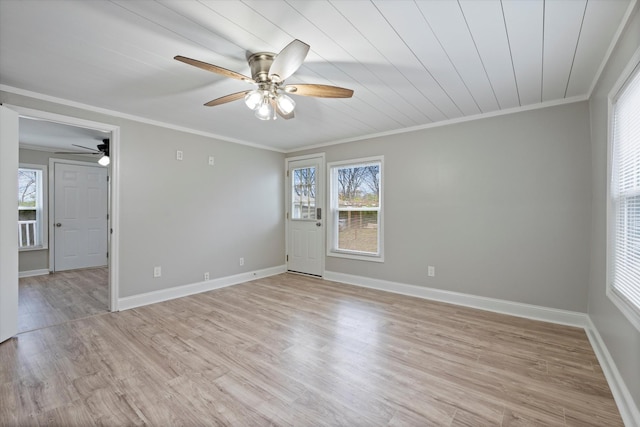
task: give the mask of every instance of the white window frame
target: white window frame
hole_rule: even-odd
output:
[[[617,290],[614,283],[615,263],[615,238],[616,218],[615,203],[613,191],[613,181],[615,178],[613,173],[614,149],[614,120],[615,106],[617,101],[624,91],[628,83],[635,77],[640,75],[640,49],[635,54],[630,62],[622,73],[618,81],[614,86],[608,96],[608,174],[607,197],[607,240],[606,295],[634,326],[640,331],[640,306],[637,306]]]
[[[19,252],[49,249],[48,248],[48,235],[47,231],[48,217],[47,200],[48,202],[47,187],[47,166],[45,165],[24,163],[19,163],[19,169],[39,170],[40,182],[37,183],[36,214],[36,246],[19,247]]]
[[[369,157],[332,162],[327,164],[328,197],[327,234],[327,256],[375,262],[384,262],[384,156]],[[341,167],[364,165],[375,162],[380,162],[380,187],[378,217],[378,253],[371,253],[342,249],[338,249],[338,208],[337,204],[338,186],[334,171]]]

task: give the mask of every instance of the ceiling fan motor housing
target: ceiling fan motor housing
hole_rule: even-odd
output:
[[[104,143],[97,145],[97,149],[101,152],[106,156],[109,156],[109,139],[103,139],[102,142]]]
[[[270,82],[269,75],[269,71],[276,55],[274,53],[264,52],[260,52],[254,54],[249,57],[248,62],[250,66],[251,70],[251,75],[254,81],[259,84],[264,83]]]

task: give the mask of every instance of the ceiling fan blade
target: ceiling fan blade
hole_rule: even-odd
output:
[[[84,146],[83,146],[76,144],[71,144],[71,145],[81,148],[89,150],[96,152],[99,152],[99,150],[92,148]]]
[[[103,154],[100,152],[54,152],[54,154],[64,154],[81,155],[94,155]]]
[[[294,112],[294,111],[289,112],[291,113],[286,114],[282,111],[275,100],[271,99],[270,102],[273,108],[277,113],[279,116],[286,120],[287,120],[291,119],[295,117]]]
[[[283,48],[282,50],[275,58],[269,70],[269,76],[279,82],[286,80],[290,76],[302,65],[308,53],[310,46],[302,41],[296,39]]]
[[[202,69],[222,75],[226,77],[232,78],[249,82],[255,82],[252,78],[230,70],[204,62],[197,60],[178,55],[173,58],[179,61]]]
[[[206,106],[214,106],[230,102],[244,98],[245,95],[252,91],[242,91],[244,92],[239,92],[231,94],[215,99],[204,104]]]
[[[350,98],[354,94],[353,90],[330,85],[310,84],[294,84],[292,85],[286,85],[284,88],[285,92],[296,95],[329,98]]]

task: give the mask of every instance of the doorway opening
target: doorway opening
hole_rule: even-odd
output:
[[[117,263],[117,161],[119,130],[116,126],[12,106],[19,114],[19,168],[42,170],[44,178],[40,186],[43,200],[39,219],[32,214],[28,220],[23,214],[19,222],[19,269],[18,332],[23,332],[105,312],[118,310]],[[104,153],[95,153],[97,146],[109,140],[109,166],[98,164]],[[20,231],[41,231],[40,238],[22,238]]]

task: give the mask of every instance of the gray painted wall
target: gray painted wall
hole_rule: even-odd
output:
[[[50,158],[66,159],[80,161],[90,161],[91,157],[87,156],[79,156],[55,154],[51,152],[27,149],[19,149],[19,159],[20,163],[34,164],[47,166],[48,172]],[[28,250],[19,252],[19,272],[49,269],[49,249],[43,249],[41,250]],[[44,232],[48,234],[48,225],[45,225]],[[48,182],[49,176],[46,177],[47,193],[48,191]],[[46,199],[43,203],[47,204]]]
[[[290,156],[325,151],[327,162],[377,155],[385,155],[384,197],[385,263],[378,263],[326,257],[326,270],[561,309],[586,312],[589,263],[589,240],[591,196],[591,168],[588,103],[582,102],[402,134],[294,153]],[[436,277],[427,277],[427,265],[435,266]]]
[[[635,400],[640,407],[640,335],[605,296],[606,252],[606,96],[640,42],[640,18],[636,12],[610,61],[590,101],[520,113],[415,132],[294,153],[288,156],[324,151],[328,162],[375,155],[385,155],[385,264],[326,257],[326,270],[562,309],[589,312]],[[206,270],[214,278],[282,264],[284,247],[282,155],[6,93],[0,92],[0,101],[121,126],[121,246],[120,297],[124,297],[199,281]],[[152,279],[153,265],[163,266],[163,278]],[[427,278],[426,265],[436,266],[436,278]],[[184,162],[174,161],[176,148],[185,152]],[[205,164],[207,155],[217,156],[214,169]],[[240,255],[247,260],[243,270],[237,265]]]
[[[606,189],[608,184],[607,161],[608,95],[633,55],[640,47],[640,4],[638,4],[626,30],[608,63],[590,99],[591,127],[593,167],[592,192],[591,262],[588,313],[603,339],[637,406],[640,407],[640,333],[606,296],[606,212],[607,198]]]
[[[211,279],[284,264],[284,198],[283,154],[191,134],[4,92],[0,92],[0,102],[121,126],[120,163],[120,298],[202,281],[204,272],[209,271]],[[162,278],[153,279],[153,266],[162,266]],[[174,159],[178,148],[184,152],[184,160],[180,162]],[[208,155],[215,155],[216,164],[213,168],[207,165]],[[245,257],[244,267],[238,265],[238,257]]]

